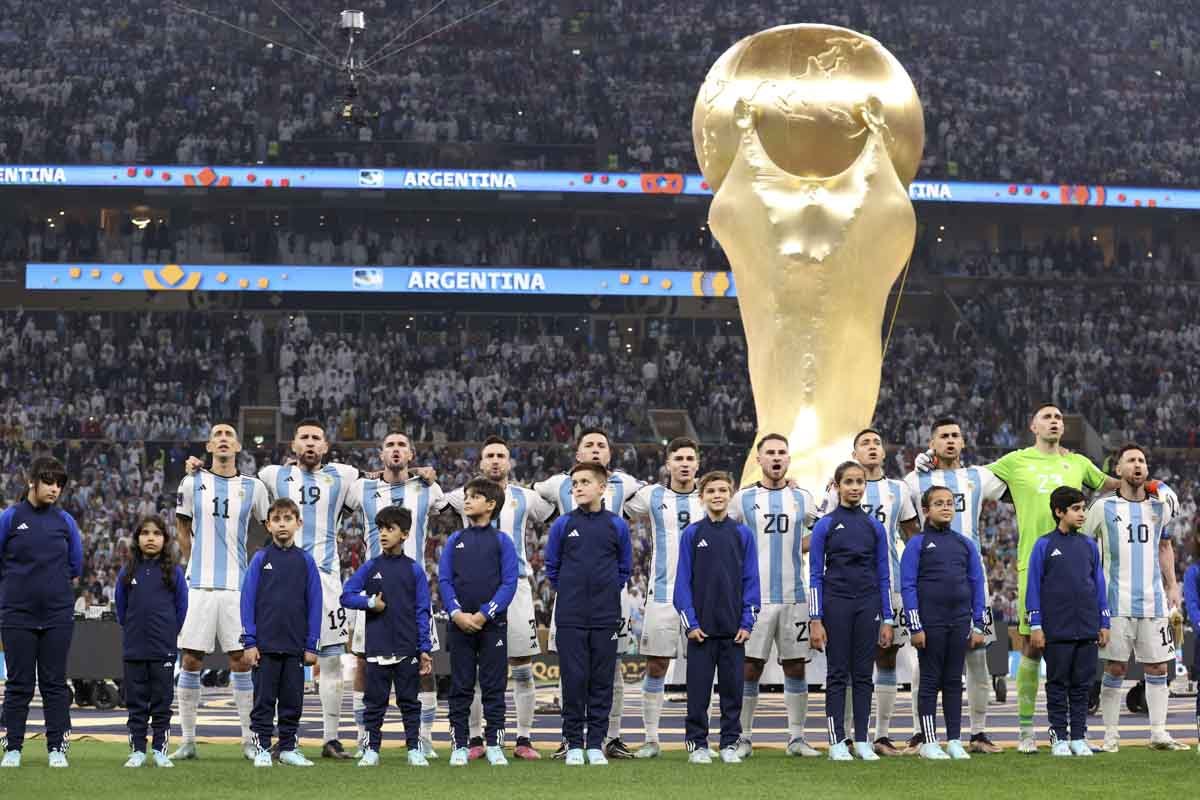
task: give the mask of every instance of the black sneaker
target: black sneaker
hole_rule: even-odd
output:
[[[607,757],[611,759],[631,759],[635,757],[633,752],[624,744],[620,737],[611,739],[604,745],[604,752]]]
[[[906,750],[902,752],[906,755],[917,755],[922,745],[925,744],[925,738],[923,733],[919,732],[914,734],[906,741]]]
[[[568,750],[568,744],[564,739],[552,755],[552,759],[560,760],[564,760]]]
[[[351,754],[346,753],[340,741],[336,740],[330,740],[324,743],[321,753],[321,758],[328,758],[340,760],[346,760],[352,758]]]

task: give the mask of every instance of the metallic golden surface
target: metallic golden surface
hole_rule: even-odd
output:
[[[693,114],[693,135],[700,166],[715,192],[708,221],[733,266],[745,332],[760,435],[775,431],[789,437],[792,455],[790,474],[803,487],[820,492],[838,463],[850,455],[852,436],[871,421],[878,394],[882,361],[882,323],[888,293],[912,251],[917,223],[906,189],[919,165],[924,137],[923,113],[910,78],[894,57],[875,40],[841,27],[791,24],[761,32],[736,43],[713,65],[699,94]],[[752,452],[742,477],[745,485],[762,477]]]

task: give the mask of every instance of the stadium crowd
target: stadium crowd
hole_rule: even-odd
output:
[[[276,329],[256,317],[191,313],[182,322],[154,314],[34,312],[0,312],[0,471],[5,499],[21,496],[21,469],[48,448],[64,460],[73,479],[63,502],[87,533],[87,568],[79,605],[108,605],[133,524],[147,512],[170,516],[186,456],[200,453],[211,421],[235,416],[260,373],[278,375],[279,405],[289,421],[313,415],[326,422],[334,460],[378,470],[377,442],[393,425],[411,431],[422,464],[433,465],[445,490],[465,484],[479,459],[474,443],[495,432],[512,440],[515,481],[527,484],[562,470],[571,460],[571,443],[582,428],[599,424],[622,443],[654,441],[645,408],[687,407],[705,445],[702,463],[739,472],[756,427],[749,393],[721,387],[747,386],[744,347],[739,335],[689,336],[663,322],[634,348],[617,331],[590,343],[586,334],[454,336],[455,322],[428,316],[390,333],[354,335],[336,329],[336,316],[281,315]],[[899,326],[890,342],[876,417],[888,442],[898,447],[886,466],[898,478],[929,439],[928,420],[949,413],[961,417],[977,464],[1021,445],[1024,417],[1033,399],[1047,396],[1086,415],[1112,446],[1129,438],[1168,447],[1196,447],[1197,413],[1183,402],[1196,388],[1200,330],[1185,317],[1197,301],[1194,288],[1149,284],[1065,292],[1060,305],[1046,304],[1038,288],[1008,289],[963,304],[963,320],[948,337],[929,327]],[[1015,529],[1011,505],[988,504],[982,523],[995,606],[1010,612],[1015,592]],[[1194,470],[1173,457],[1156,464],[1156,473],[1176,486],[1185,511],[1176,537],[1196,527]],[[663,462],[655,449],[621,444],[612,464],[643,480],[657,480]],[[285,458],[286,444],[272,450],[249,447],[238,464],[247,473]],[[353,569],[361,557],[356,522],[349,522],[342,545],[343,569]],[[635,593],[644,595],[648,559],[644,536],[636,536]],[[533,561],[540,601],[550,595],[538,558]],[[426,563],[433,569],[441,537],[429,539]],[[538,527],[529,552],[539,552],[547,530]],[[1165,313],[1170,324],[1148,325],[1149,315]],[[441,534],[454,529],[454,517],[437,522]],[[1109,358],[1137,369],[1115,370]]]
[[[553,0],[507,3],[370,66],[366,94],[367,127],[347,127],[335,112],[346,83],[334,67],[332,22],[295,5],[290,11],[318,31],[319,47],[271,5],[215,0],[202,6],[208,17],[147,0],[48,6],[27,0],[2,0],[0,20],[0,163],[222,163],[467,164],[482,167],[695,171],[689,115],[698,85],[716,57],[740,37],[786,22],[819,21],[852,27],[880,38],[909,70],[925,106],[927,133],[923,178],[1194,185],[1200,176],[1190,111],[1197,104],[1195,75],[1200,68],[1200,28],[1188,0],[1125,6],[1101,16],[1087,0],[1046,3],[927,0],[900,4],[871,0],[842,5],[819,0],[675,3],[658,0],[580,1],[569,15]],[[410,25],[425,9],[395,13],[384,0],[360,3],[368,18],[368,57]],[[395,44],[407,44],[484,4],[459,0],[442,5]],[[217,18],[269,38],[280,47],[218,22]]]

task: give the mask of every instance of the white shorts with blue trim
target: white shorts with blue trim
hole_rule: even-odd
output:
[[[810,658],[809,627],[810,620],[807,603],[792,603],[780,604],[768,603],[763,605],[751,632],[751,637],[745,648],[745,657],[766,661],[774,648],[779,661],[806,660]]]
[[[672,604],[655,602],[651,600],[646,603],[639,653],[644,656],[664,658],[677,658],[686,652],[686,636],[683,623],[679,613]]]
[[[338,645],[345,646],[349,640],[348,610],[342,607],[340,601],[342,585],[339,575],[318,570],[322,589],[323,603],[320,633],[318,644],[319,650]]]
[[[181,649],[211,654],[218,649],[222,652],[229,653],[243,650],[240,608],[240,591],[227,589],[207,589],[188,587],[188,610],[178,640]]]

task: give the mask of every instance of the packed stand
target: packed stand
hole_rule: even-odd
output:
[[[817,21],[848,26],[879,38],[911,73],[926,110],[927,144],[922,176],[935,179],[1195,185],[1200,177],[1190,111],[1197,106],[1200,36],[1192,2],[1173,0],[1101,14],[1085,0],[1047,4],[1024,0],[1004,4],[926,0],[901,4],[870,0],[849,5],[809,0],[679,3],[651,0],[505,3],[386,59],[369,62],[484,6],[481,0],[454,0],[417,24],[389,51],[382,48],[426,11],[419,5],[398,13],[383,0],[366,1],[368,68],[361,114],[368,125],[345,124],[337,111],[347,83],[335,67],[341,44],[331,22],[294,3],[290,10],[318,33],[319,47],[268,3],[205,2],[202,11],[289,47],[278,46],[169,4],[124,0],[102,6],[3,0],[0,58],[0,163],[293,163],[696,171],[690,128],[694,96],[711,63],[739,38],[785,22]]]

